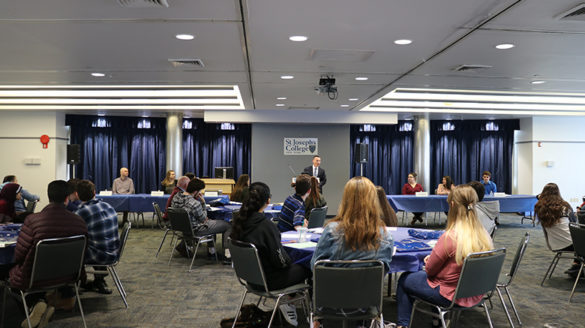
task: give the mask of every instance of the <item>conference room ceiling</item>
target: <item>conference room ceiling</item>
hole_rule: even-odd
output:
[[[581,4],[584,0],[363,0],[240,0],[168,0],[169,7],[136,8],[123,6],[116,0],[29,0],[25,1],[1,1],[0,6],[0,86],[87,86],[216,85],[238,86],[245,110],[284,110],[288,109],[354,111],[364,108],[395,89],[442,89],[509,92],[513,94],[567,94],[578,99],[585,89],[585,14],[568,21],[557,16]],[[509,118],[531,114],[482,113],[478,108],[479,114],[446,114],[436,109],[430,118]],[[322,76],[334,76],[338,90],[337,100],[315,91]],[[104,110],[109,114],[161,115],[170,109],[146,109],[128,107]],[[204,67],[192,65],[172,66],[170,59],[200,59]],[[204,109],[195,107],[183,110],[188,116],[200,116]],[[67,112],[97,113],[95,108],[67,108]],[[195,35],[191,41],[177,40],[175,36],[182,33]],[[305,42],[292,42],[289,36],[308,36]],[[513,48],[504,50],[496,49],[498,44],[514,44]],[[405,109],[398,114],[401,119],[414,116]],[[471,65],[477,68],[460,71],[454,69],[463,65]],[[399,39],[413,40],[407,45],[394,44]],[[94,77],[90,73],[103,73],[104,77]],[[288,80],[281,79],[285,75],[295,76]],[[133,0],[137,3],[157,0]],[[359,82],[355,77],[368,77]]]

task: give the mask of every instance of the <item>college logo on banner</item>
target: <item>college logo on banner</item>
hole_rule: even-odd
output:
[[[284,138],[284,155],[318,155],[318,138]]]

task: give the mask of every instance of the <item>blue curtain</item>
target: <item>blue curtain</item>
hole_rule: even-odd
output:
[[[199,177],[214,177],[214,167],[234,167],[235,180],[241,174],[249,174],[251,169],[251,124],[213,123],[206,123],[201,119],[186,119],[183,123],[183,166],[184,172],[192,172]]]
[[[400,194],[402,186],[406,181],[408,173],[413,170],[413,144],[414,140],[413,121],[399,121],[398,125],[351,125],[350,130],[350,153],[351,157],[350,172],[350,177],[356,176],[360,175],[360,164],[354,161],[354,149],[356,144],[363,143],[369,144],[368,152],[369,158],[369,162],[363,165],[363,175],[369,178],[374,184],[382,186],[385,190],[387,194]]]
[[[164,118],[110,117],[66,115],[66,125],[71,126],[71,144],[81,144],[81,163],[76,166],[76,177],[93,181],[96,186],[97,191],[111,189],[113,181],[119,174],[119,169],[126,166],[129,170],[129,176],[133,179],[135,188],[137,193],[150,193],[150,191],[159,189],[159,183],[165,178],[166,155],[165,151],[166,129],[166,122]]]
[[[512,162],[514,139],[514,130],[519,130],[519,120],[480,120],[446,121],[437,120],[430,123],[431,152],[431,181],[433,188],[440,183],[442,176],[448,175],[453,179],[455,184],[462,184],[474,180],[480,181],[483,170],[491,171],[492,179],[497,185],[498,191],[512,193]]]

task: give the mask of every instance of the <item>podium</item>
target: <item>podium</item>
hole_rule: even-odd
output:
[[[206,186],[205,190],[208,191],[217,191],[221,190],[221,194],[228,195],[230,195],[235,184],[235,181],[232,179],[223,179],[207,178],[203,178],[205,179],[200,179],[205,182]]]

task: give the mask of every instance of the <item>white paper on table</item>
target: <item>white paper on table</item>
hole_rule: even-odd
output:
[[[397,231],[397,227],[386,227],[386,231]]]
[[[425,240],[424,242],[431,247],[434,248],[436,244],[439,241],[437,240],[433,239],[435,240]]]
[[[318,234],[322,234],[324,230],[324,228],[322,227],[318,227],[314,228],[308,229],[309,232]]]
[[[213,212],[213,211],[217,211],[222,210],[222,208],[214,207],[209,206],[211,207],[207,208],[207,210]]]
[[[299,238],[299,233],[296,231],[288,231],[282,233],[281,238],[287,240],[298,240]]]
[[[289,243],[285,245],[288,247],[296,248],[298,249],[302,249],[316,247],[317,245],[317,243],[308,241],[310,242],[294,243]]]

